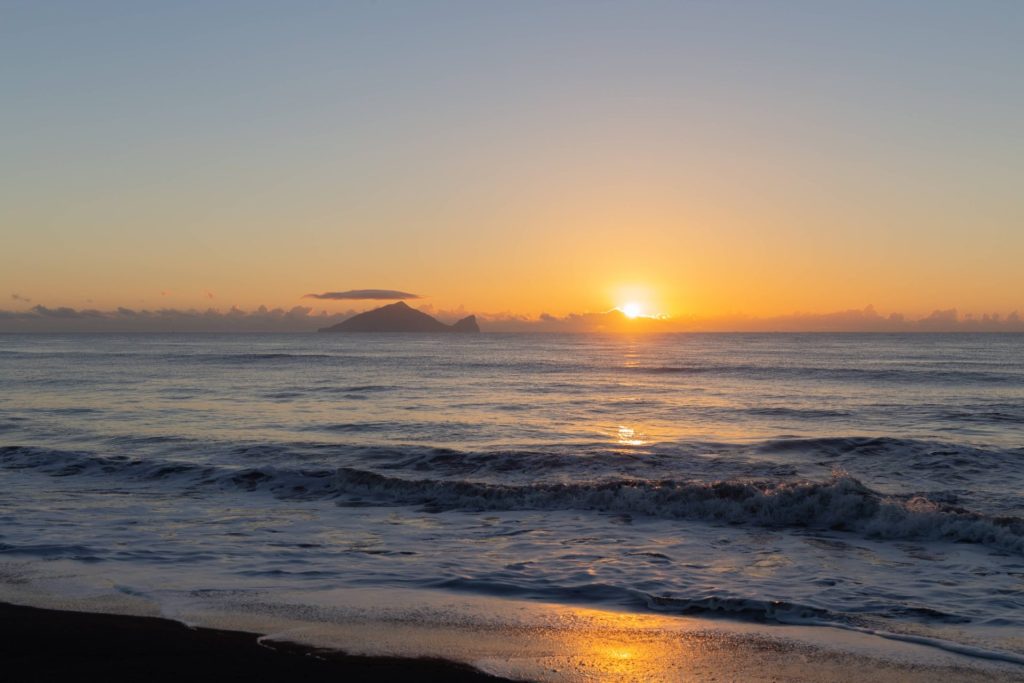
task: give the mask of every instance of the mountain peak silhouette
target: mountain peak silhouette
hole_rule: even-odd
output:
[[[434,333],[441,332],[476,333],[480,331],[475,316],[471,315],[451,325],[444,324],[431,316],[411,307],[403,301],[379,307],[356,315],[330,327],[320,328],[319,332],[421,332]]]

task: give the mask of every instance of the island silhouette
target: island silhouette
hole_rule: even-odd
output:
[[[411,307],[402,301],[379,307],[353,316],[337,324],[317,330],[321,332],[419,332],[434,333],[443,332],[466,333],[479,333],[480,330],[474,315],[468,316],[451,325],[446,324],[429,315]]]

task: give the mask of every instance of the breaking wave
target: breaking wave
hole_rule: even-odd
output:
[[[1024,555],[1024,519],[1010,516],[994,517],[919,495],[883,495],[842,471],[823,481],[803,480],[798,481],[727,479],[718,481],[608,477],[591,481],[510,483],[491,483],[466,479],[416,478],[352,467],[297,469],[273,467],[229,467],[163,460],[142,460],[124,456],[105,456],[89,452],[19,447],[0,447],[0,466],[9,469],[32,469],[55,477],[101,475],[118,479],[189,486],[214,486],[224,490],[263,491],[285,500],[334,499],[340,505],[378,504],[423,506],[432,511],[534,510],[586,511],[778,528],[810,528],[852,532],[868,538],[930,540],[980,544],[1006,552]]]

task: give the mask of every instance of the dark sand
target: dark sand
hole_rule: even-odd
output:
[[[277,680],[312,681],[416,681],[493,682],[506,680],[484,674],[462,665],[441,660],[351,656],[335,652],[324,652],[285,643],[258,644],[256,634],[199,628],[194,630],[174,621],[154,618],[48,610],[0,603],[0,681],[31,681],[92,680],[111,681],[187,681],[198,680],[239,681]]]

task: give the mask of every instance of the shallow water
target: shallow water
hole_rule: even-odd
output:
[[[252,600],[341,589],[423,589],[678,614],[705,614],[768,622],[824,624],[925,637],[1011,655],[1024,655],[1024,335],[678,335],[642,338],[538,335],[311,335],[278,336],[0,336],[0,552],[9,565],[0,578],[14,582],[37,570],[76,563],[107,580],[110,590],[166,603],[231,595]]]

